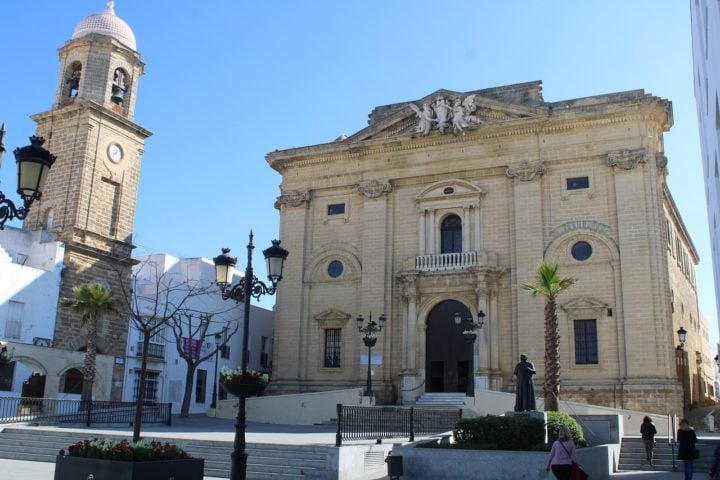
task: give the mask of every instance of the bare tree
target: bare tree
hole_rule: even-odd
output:
[[[185,310],[188,303],[191,299],[216,292],[216,286],[211,282],[204,282],[197,280],[192,280],[177,273],[162,269],[151,256],[145,261],[134,268],[131,277],[131,291],[123,291],[122,299],[126,305],[129,313],[131,326],[137,329],[143,336],[141,367],[133,428],[133,441],[139,442],[146,385],[148,352],[151,338],[161,332],[171,319]]]
[[[179,355],[186,363],[187,367],[184,392],[180,416],[188,418],[194,381],[195,371],[200,364],[216,355],[218,351],[239,330],[239,321],[223,321],[213,322],[214,313],[184,311],[173,317],[169,323],[172,329],[177,350]],[[203,355],[199,346],[205,343],[207,339],[212,339],[211,343],[215,348]],[[214,342],[215,335],[222,335],[222,341],[219,345]],[[217,382],[217,371],[213,377],[213,382]]]

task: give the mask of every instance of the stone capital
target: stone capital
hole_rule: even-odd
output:
[[[609,152],[607,155],[607,163],[609,166],[624,170],[633,170],[640,163],[647,163],[647,153],[645,149],[636,149],[634,150],[624,150],[613,152]]]
[[[540,163],[536,164],[532,164],[529,162],[525,161],[516,166],[507,166],[506,172],[506,176],[514,179],[516,178],[521,181],[532,181],[537,175],[541,175],[545,173],[545,169],[544,165]]]
[[[283,192],[277,199],[275,203],[275,208],[279,209],[281,205],[286,205],[292,207],[298,207],[304,203],[308,206],[311,199],[311,195],[310,191],[290,190],[289,191]]]
[[[368,198],[376,198],[380,196],[384,193],[388,193],[392,191],[392,186],[389,182],[387,183],[381,183],[375,180],[370,181],[362,182],[358,184],[357,189],[358,192]]]

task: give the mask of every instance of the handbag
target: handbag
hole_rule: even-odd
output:
[[[694,460],[698,459],[699,457],[700,452],[699,451],[697,448],[693,448],[692,454],[691,457]]]
[[[572,462],[570,472],[570,480],[588,480],[589,476],[576,462]],[[569,452],[560,440],[560,444],[569,456]]]
[[[577,463],[573,462],[571,466],[570,475],[570,480],[588,480],[589,476]]]

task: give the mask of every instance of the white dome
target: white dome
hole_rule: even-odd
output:
[[[114,1],[110,0],[107,4],[107,8],[104,12],[91,15],[82,20],[76,27],[71,39],[76,39],[93,33],[106,35],[114,38],[133,50],[136,50],[136,42],[134,34],[126,22],[115,15],[114,8]]]

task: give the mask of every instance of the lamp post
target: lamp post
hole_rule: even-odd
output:
[[[685,411],[689,404],[688,386],[686,381],[688,373],[687,371],[688,367],[688,360],[687,353],[684,348],[687,337],[687,331],[681,326],[676,332],[680,343],[676,348],[677,363],[679,363],[680,377],[683,395],[683,411]]]
[[[218,358],[219,348],[222,342],[222,336],[218,332],[214,337],[216,347],[215,356],[215,363],[214,376],[212,397],[211,408],[215,409],[217,400],[217,388],[218,378],[217,374],[218,368]]]
[[[485,313],[481,310],[478,313],[478,319],[477,323],[474,322],[472,316],[468,315],[465,319],[465,328],[462,333],[463,336],[466,341],[474,345],[477,335],[476,330],[481,330],[484,324]],[[467,391],[468,396],[474,396],[474,347],[471,354],[470,369],[470,373],[469,377],[473,379],[473,381],[468,381]],[[454,317],[454,323],[459,326],[462,322],[462,317],[459,312],[455,312]]]
[[[230,249],[222,248],[222,254],[213,259],[216,271],[216,282],[220,287],[223,300],[233,299],[238,303],[244,302],[244,313],[241,366],[242,371],[247,371],[248,361],[248,344],[251,297],[258,299],[263,295],[273,295],[276,291],[278,282],[282,279],[282,274],[284,262],[289,252],[280,246],[280,240],[273,240],[271,247],[263,250],[263,254],[266,259],[268,278],[271,283],[269,287],[255,277],[253,273],[252,263],[253,243],[253,234],[251,230],[247,247],[247,264],[244,277],[240,283],[231,286],[234,269],[237,259],[229,255]],[[247,469],[247,457],[245,436],[246,428],[246,395],[242,393],[239,397],[239,404],[235,427],[235,435],[231,466],[230,480],[245,480]]]
[[[45,140],[41,137],[33,136],[30,139],[31,144],[14,150],[18,174],[18,187],[17,192],[23,200],[23,206],[18,207],[0,191],[0,230],[3,230],[6,222],[15,218],[22,220],[26,217],[33,201],[41,198],[43,188],[49,169],[57,158],[42,146]],[[4,122],[0,128],[0,166],[6,150],[3,141],[6,131]]]
[[[365,395],[372,398],[371,360],[371,350],[373,346],[375,346],[377,339],[376,333],[381,331],[385,327],[386,319],[385,314],[381,314],[378,320],[379,324],[372,320],[372,313],[370,312],[368,323],[364,324],[365,321],[361,313],[356,319],[357,327],[359,332],[363,334],[363,342],[368,348],[366,393]]]

